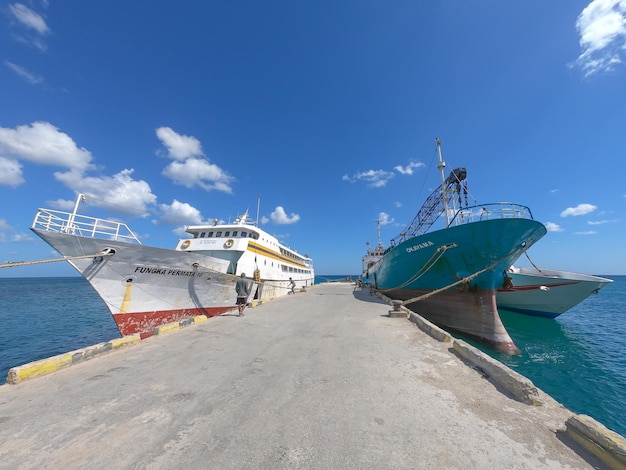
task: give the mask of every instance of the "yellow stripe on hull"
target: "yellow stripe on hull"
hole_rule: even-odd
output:
[[[276,260],[302,268],[306,269],[309,267],[303,263],[297,261],[280,253],[262,246],[253,242],[249,241],[247,250],[254,253],[263,255]]]

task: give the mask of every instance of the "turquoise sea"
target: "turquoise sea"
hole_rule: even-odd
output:
[[[589,415],[621,435],[626,437],[626,421],[623,414],[626,406],[626,276],[609,276],[614,282],[555,320],[532,317],[501,311],[503,320],[515,342],[522,351],[522,355],[512,357],[496,353],[483,346],[473,343],[486,352],[530,379],[539,387],[574,412]],[[0,384],[4,384],[9,368],[119,337],[119,333],[106,307],[84,279],[79,277],[64,278],[0,278]],[[345,276],[319,276],[315,282],[345,281]]]

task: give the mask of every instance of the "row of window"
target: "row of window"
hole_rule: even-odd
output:
[[[281,265],[282,267],[282,271],[285,272],[294,273],[311,274],[311,271],[309,270],[283,265]]]
[[[280,249],[282,255],[283,253],[283,255],[291,258],[300,262],[304,262],[305,260],[301,257],[297,255],[282,248]]]
[[[229,238],[251,238],[256,240],[259,239],[259,234],[255,232],[240,231],[234,230],[236,231],[218,231],[200,232],[199,236],[196,235],[197,238],[218,238],[222,237]],[[306,262],[303,258],[291,252],[281,248],[280,250],[283,255],[289,257],[293,259],[302,262]]]
[[[199,238],[228,237],[236,238],[238,237],[243,238],[247,238],[258,239],[259,235],[254,232],[239,231],[235,230],[236,231],[223,231],[225,232],[220,231],[212,232],[214,231],[204,232],[200,232]]]

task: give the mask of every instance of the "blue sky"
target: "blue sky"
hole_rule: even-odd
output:
[[[359,274],[364,250],[377,242],[376,220],[381,219],[381,239],[385,245],[409,223],[440,179],[430,167],[435,159],[435,138],[440,138],[448,168],[467,167],[469,190],[478,203],[508,201],[527,205],[550,232],[528,252],[538,266],[597,274],[626,274],[625,226],[626,190],[626,0],[497,2],[481,0],[405,1],[212,1],[158,2],[148,1],[66,2],[35,0],[0,4],[0,262],[46,259],[56,254],[28,230],[38,207],[71,210],[78,192],[90,196],[81,212],[124,220],[149,246],[174,247],[184,226],[216,218],[227,221],[248,208],[255,219],[260,195],[260,225],[289,246],[313,257],[317,274]],[[0,277],[75,275],[66,263],[0,269]]]

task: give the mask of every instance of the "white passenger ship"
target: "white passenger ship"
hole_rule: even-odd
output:
[[[165,249],[143,245],[135,234],[124,223],[81,215],[77,213],[79,202],[85,197],[80,194],[72,213],[48,209],[38,209],[31,229],[56,250],[88,281],[109,309],[122,336],[138,333],[143,337],[150,336],[156,326],[200,315],[215,316],[235,308],[236,301],[235,282],[244,273],[252,287],[249,302],[267,300],[287,294],[291,278],[299,289],[314,285],[313,259],[283,245],[273,236],[258,227],[249,217],[247,211],[232,223],[224,224],[216,223],[189,226],[185,229],[194,238],[180,239],[174,249]]]

